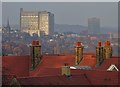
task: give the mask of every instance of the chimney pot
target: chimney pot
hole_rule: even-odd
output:
[[[40,45],[40,42],[37,40],[33,40],[32,43],[32,45]]]
[[[35,40],[33,40],[32,43],[32,45],[35,45]]]
[[[81,46],[81,42],[76,42],[76,46]]]
[[[38,40],[36,40],[36,45],[40,45]]]
[[[107,46],[107,44],[108,43],[104,42],[104,46]]]
[[[101,47],[101,42],[99,40],[98,45],[98,47]]]
[[[110,46],[110,41],[106,41],[107,46]]]

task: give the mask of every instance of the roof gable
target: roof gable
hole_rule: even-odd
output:
[[[111,66],[106,70],[109,71],[119,71],[117,67],[113,64],[111,64]]]

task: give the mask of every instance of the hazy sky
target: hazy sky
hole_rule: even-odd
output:
[[[108,27],[118,27],[118,3],[116,2],[3,2],[2,4],[2,8],[3,24],[6,24],[7,16],[9,17],[11,25],[12,24],[19,24],[19,19],[20,13],[19,15],[20,9],[21,8],[25,9],[23,10],[36,11],[41,11],[45,10],[54,13],[55,17],[55,23],[60,24],[70,24],[79,25],[83,25],[87,26],[87,22],[88,18],[95,17],[96,17],[100,18],[101,24],[101,26]]]

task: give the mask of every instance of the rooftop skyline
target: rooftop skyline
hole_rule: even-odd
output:
[[[10,23],[11,24],[19,24],[19,19],[20,13],[19,15],[20,9],[21,8],[22,8],[26,11],[43,11],[45,10],[51,12],[55,14],[55,23],[58,24],[63,24],[78,25],[82,25],[87,26],[88,24],[88,18],[90,18],[95,17],[100,18],[101,23],[101,27],[110,27],[117,28],[118,26],[118,6],[117,2],[72,2],[74,3],[66,2],[34,2],[3,2],[2,5],[2,12],[3,24],[6,24],[7,17],[9,17]]]

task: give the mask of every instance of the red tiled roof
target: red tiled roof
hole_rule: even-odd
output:
[[[97,70],[99,71],[95,70],[91,70],[93,71],[88,70],[86,73],[87,73],[87,77],[88,77],[92,84],[97,85],[118,85],[118,79],[119,81],[118,77],[118,73],[120,72],[111,72],[103,71]]]
[[[118,76],[119,72],[110,72],[98,70],[75,70],[71,72],[77,75],[82,74],[84,74],[82,75],[86,74],[87,78],[90,80],[91,84],[98,85],[116,85],[120,82],[117,81],[119,80]]]
[[[29,56],[3,56],[2,59],[2,63],[3,71],[4,75],[5,73],[10,74],[15,74],[17,76],[28,76],[29,74]]]
[[[94,67],[96,64],[96,58],[91,56],[85,56],[81,62],[80,63],[81,66],[90,66]]]
[[[50,76],[57,75],[61,75],[61,68],[44,68],[40,67],[38,70],[31,72],[30,73],[31,78],[32,77],[41,76]]]
[[[39,63],[39,65],[34,71],[30,71],[30,75],[33,76],[45,75],[54,74],[53,70],[54,72],[57,68],[61,68],[61,66],[62,66],[66,63],[67,63],[71,66],[73,66],[75,61],[75,55],[43,55],[42,61],[40,65]],[[3,68],[4,66],[3,72],[5,69],[10,72],[7,73],[18,75],[16,76],[28,76],[29,74],[29,64],[30,66],[29,61],[30,60],[29,56],[4,56],[3,59]],[[80,64],[82,66],[92,66],[92,67],[96,65],[96,58],[95,58],[91,55],[85,55],[84,54],[83,59]],[[97,69],[106,70],[111,64],[115,64],[113,63],[117,61],[118,60],[114,60],[117,58],[112,58],[109,60],[105,60],[104,63]],[[118,65],[117,63],[116,65]],[[48,72],[49,70],[49,74]]]
[[[74,76],[67,78],[69,77],[61,76],[51,76],[37,77],[33,77],[23,78],[19,78],[17,79],[21,85],[89,85],[89,83],[86,78],[82,75],[74,75]]]
[[[4,72],[6,68],[7,74],[14,74],[16,75],[19,82],[24,85],[50,85],[54,84],[67,85],[87,85],[92,84],[99,85],[97,84],[107,85],[111,85],[118,84],[118,72],[108,72],[106,71],[109,66],[109,65],[114,64],[117,66],[118,66],[118,58],[113,58],[105,60],[103,64],[95,70],[78,70],[80,69],[75,70],[71,70],[72,77],[68,78],[61,76],[61,66],[63,66],[65,62],[72,66],[75,62],[75,55],[43,55],[41,64],[39,64],[37,68],[33,71],[30,71],[30,77],[29,74],[30,57],[28,56],[3,56],[2,61],[3,66],[3,70]],[[95,66],[96,64],[96,58],[91,55],[85,55],[82,57],[84,57],[81,63],[79,64],[82,66]]]
[[[18,82],[19,80],[20,84],[25,85],[117,85],[118,83],[118,72],[109,72],[105,71],[93,70],[80,70],[76,69],[78,70],[71,70],[71,72],[72,76],[68,78],[64,76],[60,75],[56,75],[55,73],[55,75],[47,76],[42,76],[34,77],[36,76],[32,77],[18,78]]]
[[[120,71],[120,65],[119,64],[120,58],[115,57],[115,59],[113,56],[112,58],[104,60],[104,61],[101,66],[96,68],[97,69],[102,70],[106,70],[112,65],[110,64],[114,64]]]
[[[55,73],[50,70],[53,69],[61,68],[61,66],[62,66],[66,63],[68,63],[70,65],[74,65],[74,61],[75,61],[74,55],[44,55],[42,58],[41,64],[37,67],[39,68],[37,68],[33,71],[30,72],[30,74],[35,76],[40,75],[41,75],[45,74],[46,76],[45,72],[44,72],[45,70],[48,74],[47,75],[51,74],[48,72]]]
[[[66,63],[68,63],[70,65],[74,65],[75,60],[75,56],[73,55],[45,55],[44,57],[43,55],[42,62],[40,65],[41,67],[50,68],[58,68],[62,66]]]
[[[2,75],[2,85],[10,85],[11,81],[15,76],[13,75]]]
[[[75,66],[75,55],[69,55],[71,54],[67,55],[44,55],[42,59],[42,61],[40,65],[40,67],[51,68],[59,68],[65,64],[66,63],[69,65],[73,66],[74,64]],[[95,58],[91,55],[85,55],[84,54],[83,59],[80,65],[83,66],[83,65],[90,66],[95,66],[96,64],[96,58]],[[89,64],[88,62],[89,60]]]
[[[3,56],[2,60],[3,70],[3,71],[7,71],[7,74],[15,74],[17,76],[28,76],[29,74],[30,61],[30,57],[28,56]],[[41,74],[43,70],[46,70],[43,68],[47,68],[49,70],[51,68],[61,68],[61,66],[62,66],[66,63],[67,63],[72,66],[75,64],[75,55],[67,54],[65,55],[43,55],[41,63],[34,71],[30,72],[31,75],[35,75],[34,74],[37,75]],[[95,58],[91,58],[93,57],[90,55],[84,55],[83,61],[80,64],[82,67],[83,65],[88,66],[93,66],[97,63],[95,63]],[[31,74],[32,72],[33,74]]]
[[[54,68],[54,69],[57,68],[61,68],[61,66],[62,66],[66,63],[68,63],[68,65],[73,66],[75,65],[75,55],[44,55],[42,59],[42,61],[40,65],[37,67],[39,68],[37,68],[33,71],[30,72],[31,75],[35,76],[39,75],[38,76],[42,74],[43,76],[42,72],[43,74],[43,70],[44,71],[48,70],[46,71],[51,72],[51,69]],[[90,55],[84,55],[86,56],[82,56],[84,57],[81,63],[79,64],[82,66],[92,66],[92,67],[96,65],[96,58],[92,58],[92,56]]]

